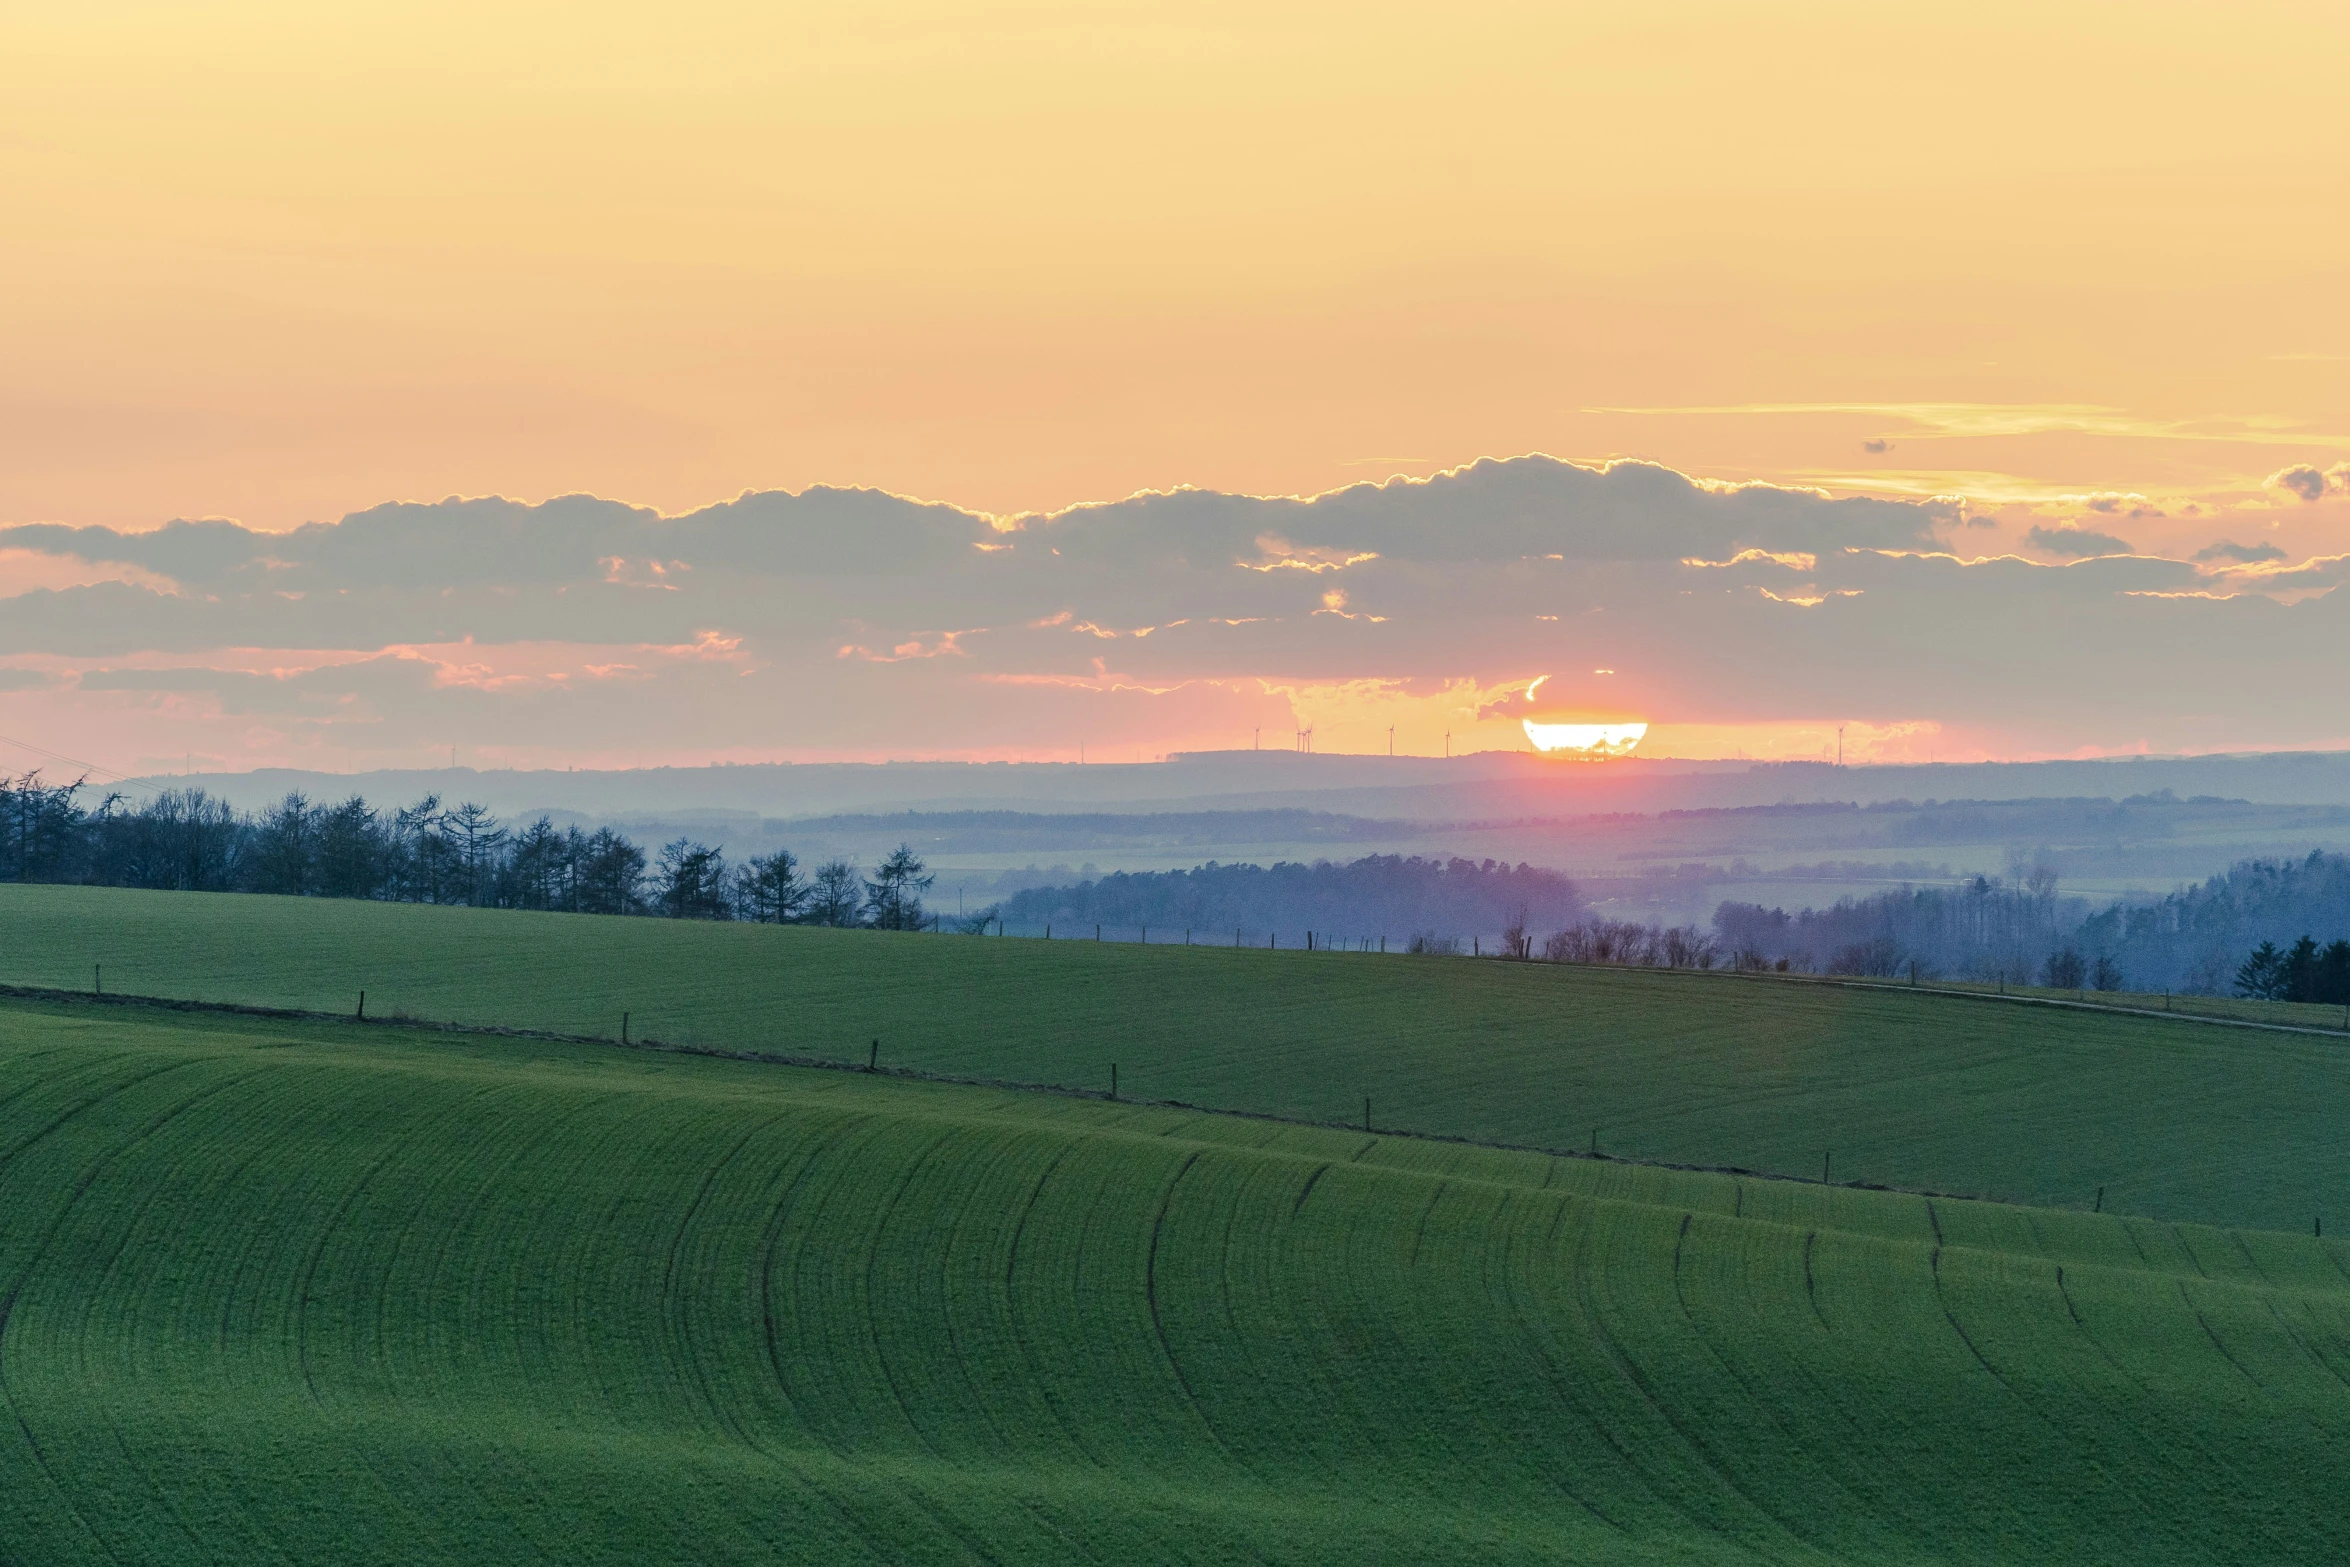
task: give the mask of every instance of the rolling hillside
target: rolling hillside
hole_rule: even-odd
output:
[[[1152,1108],[585,1046],[15,1001],[0,1014],[0,1547],[24,1561],[1131,1561],[2092,1562],[2339,1561],[2350,1549],[2333,1462],[2350,1403],[2350,1278],[2337,1242],[1514,1154]]]
[[[863,1061],[877,1038],[883,1063],[987,1080],[1106,1087],[1113,1060],[1127,1097],[1358,1124],[1368,1095],[1376,1125],[1490,1142],[1605,1151],[1627,1157],[1816,1177],[1830,1154],[1835,1178],[2068,1207],[2104,1207],[2159,1218],[2297,1230],[2332,1212],[2350,1227],[2350,1154],[2335,1107],[2350,1101],[2350,1043],[2324,1038],[2080,1014],[1942,997],[1781,985],[1712,976],[1295,952],[917,936],[235,896],[0,886],[0,982],[87,988],[99,963],[107,990],[348,1013],[366,991],[368,1012],[616,1037],[627,1012],[633,1039]]]

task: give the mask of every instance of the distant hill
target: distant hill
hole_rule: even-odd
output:
[[[2350,804],[2350,753],[2316,752],[2013,763],[1835,767],[1820,763],[1679,762],[1635,758],[1601,764],[1567,762],[1522,752],[1489,752],[1456,758],[1309,755],[1278,751],[1177,754],[1162,763],[839,763],[660,768],[623,771],[519,771],[434,768],[342,774],[284,769],[133,780],[145,789],[195,784],[246,808],[266,804],[294,788],[316,796],[406,800],[430,794],[477,801],[504,815],[556,808],[600,817],[710,809],[783,817],[918,810],[1159,811],[1293,809],[1387,818],[1452,821],[1836,801],[2124,798],[2161,791],[2274,804]]]

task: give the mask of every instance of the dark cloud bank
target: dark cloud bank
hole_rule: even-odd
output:
[[[973,513],[857,489],[753,494],[677,517],[595,497],[392,504],[276,535],[221,521],[177,522],[146,534],[35,523],[0,530],[0,544],[167,577],[177,592],[114,582],[0,600],[0,656],[51,654],[110,663],[77,677],[86,690],[209,690],[228,708],[292,726],[366,723],[377,748],[461,737],[470,742],[593,747],[623,730],[642,746],[753,745],[946,751],[1035,743],[1117,715],[1134,734],[1220,720],[1200,692],[1220,682],[1509,682],[1551,672],[1565,701],[1604,698],[1659,718],[1706,722],[1823,716],[1987,726],[2052,742],[2201,749],[2261,723],[2274,743],[2317,740],[2333,730],[2275,677],[2338,678],[2345,655],[2337,559],[2280,571],[2271,548],[2216,543],[2202,565],[2128,554],[2124,541],[2084,529],[2041,530],[2062,564],[1952,554],[1959,518],[1947,506],[1698,483],[1662,467],[1522,458],[1299,500],[1177,490],[998,525]],[[268,675],[121,668],[125,656],[227,649],[345,650],[355,661]],[[500,649],[530,642],[622,650],[565,679],[509,669]],[[487,672],[460,673],[404,650],[470,641]]]

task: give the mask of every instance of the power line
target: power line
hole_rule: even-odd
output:
[[[0,743],[19,748],[60,763],[77,768],[88,774],[95,774],[120,784],[154,793],[152,787],[135,781],[131,777],[32,743],[0,734]]]

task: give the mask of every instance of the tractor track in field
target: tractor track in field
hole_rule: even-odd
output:
[[[1983,1371],[2016,1404],[2060,1440],[2076,1440],[2067,1424],[1996,1366],[1961,1321],[1951,1300],[1941,1265],[1946,1246],[1940,1240],[1939,1220],[1935,1218],[1937,1241],[1929,1253],[1929,1272],[1933,1296],[1951,1329]],[[2249,1379],[2250,1375],[2228,1352],[2188,1295],[2185,1279],[2175,1279],[2180,1296],[2216,1349],[2238,1371]],[[2133,1498],[2133,1504],[2143,1515],[2152,1516],[2157,1510],[2144,1485],[2133,1484],[2125,1474],[2117,1480]],[[2073,1312],[2068,1292],[2064,1302],[2069,1313]]]
[[[1580,1234],[1571,1274],[1583,1323],[1601,1356],[1659,1427],[1669,1432],[1700,1473],[1709,1478],[1724,1494],[1795,1546],[1808,1551],[1812,1545],[1766,1502],[1754,1495],[1699,1428],[1664,1397],[1607,1319],[1607,1302],[1602,1301],[1598,1264],[1592,1252],[1600,1237],[1596,1227],[1586,1226]],[[1734,1529],[1731,1521],[1697,1505],[1696,1498],[1675,1494],[1679,1489],[1644,1462],[1633,1460],[1657,1497],[1724,1544],[1740,1544],[1756,1554],[1786,1559],[1782,1541],[1766,1542],[1749,1537],[1751,1525]]]
[[[1683,1327],[1690,1339],[1703,1348],[1710,1363],[1754,1407],[1770,1419],[1790,1445],[1797,1443],[1797,1435],[1780,1415],[1775,1391],[1745,1371],[1700,1322],[1689,1300],[1684,1277],[1684,1255],[1697,1212],[1684,1211],[1674,1242],[1671,1271],[1672,1286]],[[1815,1471],[1865,1515],[1872,1511],[1872,1499],[1857,1490],[1834,1463],[1822,1462]],[[1784,1523],[1789,1532],[1823,1553],[1830,1553],[1829,1540],[1812,1525],[1798,1530],[1801,1510],[1791,1510]],[[1812,1252],[1817,1230],[1807,1233],[1803,1256],[1807,1301],[1814,1316],[1819,1317],[1812,1275]],[[1847,1414],[1842,1420],[1849,1433],[1854,1423]],[[1812,1383],[1807,1369],[1796,1372]],[[1836,1444],[1828,1444],[1831,1452],[1838,1451]],[[1822,1407],[1834,1407],[1831,1399]]]
[[[403,1017],[361,1018],[346,1013],[0,984],[0,999],[51,1005],[147,1009],[359,1029],[504,1039],[723,1060],[1126,1105],[1139,1108],[1177,1110],[1327,1131],[1361,1131],[1359,1121],[1321,1119],[1172,1099],[1144,1099],[1091,1087],[956,1074],[905,1066],[861,1064],[848,1058],[633,1038],[624,1043],[612,1037],[489,1024],[450,1022]],[[1735,1166],[1640,1158],[1576,1148],[1517,1143],[1396,1127],[1380,1127],[1363,1147],[1366,1154],[1387,1138],[1700,1174],[1709,1174],[1857,1191],[1888,1192],[1939,1200],[1986,1203],[2006,1207],[2044,1207],[1976,1193],[1959,1193],[1865,1181],[1831,1181]]]
[[[146,1122],[126,1140],[106,1150],[84,1170],[33,1245],[0,1302],[0,1402],[6,1402],[27,1447],[51,1488],[61,1496],[78,1524],[113,1562],[123,1560],[113,1543],[95,1524],[69,1491],[56,1464],[19,1406],[6,1374],[7,1336],[22,1289],[35,1275],[43,1255],[54,1245],[75,1206],[79,1204],[107,1167],[187,1109],[194,1098],[181,1098]],[[82,1100],[6,1153],[0,1164],[10,1163],[93,1106],[181,1069],[187,1062],[142,1072],[116,1082]],[[195,1098],[204,1097],[227,1085],[216,1083]]]
[[[825,1424],[808,1413],[792,1389],[777,1325],[775,1268],[778,1243],[812,1174],[852,1135],[867,1128],[867,1117],[850,1117],[839,1122],[808,1148],[775,1200],[752,1258],[751,1275],[759,1281],[762,1343],[769,1380],[783,1404],[811,1439],[836,1458],[849,1459],[850,1451]],[[822,1504],[849,1535],[872,1545],[876,1559],[886,1559],[886,1544],[849,1501],[784,1443],[763,1440],[745,1421],[740,1430],[746,1444],[782,1468],[809,1495]]]
[[[2272,1390],[2233,1353],[2212,1326],[2203,1311],[2197,1306],[2188,1290],[2186,1280],[2177,1280],[2178,1293],[2197,1324],[2218,1354],[2248,1382],[2265,1394]]]

